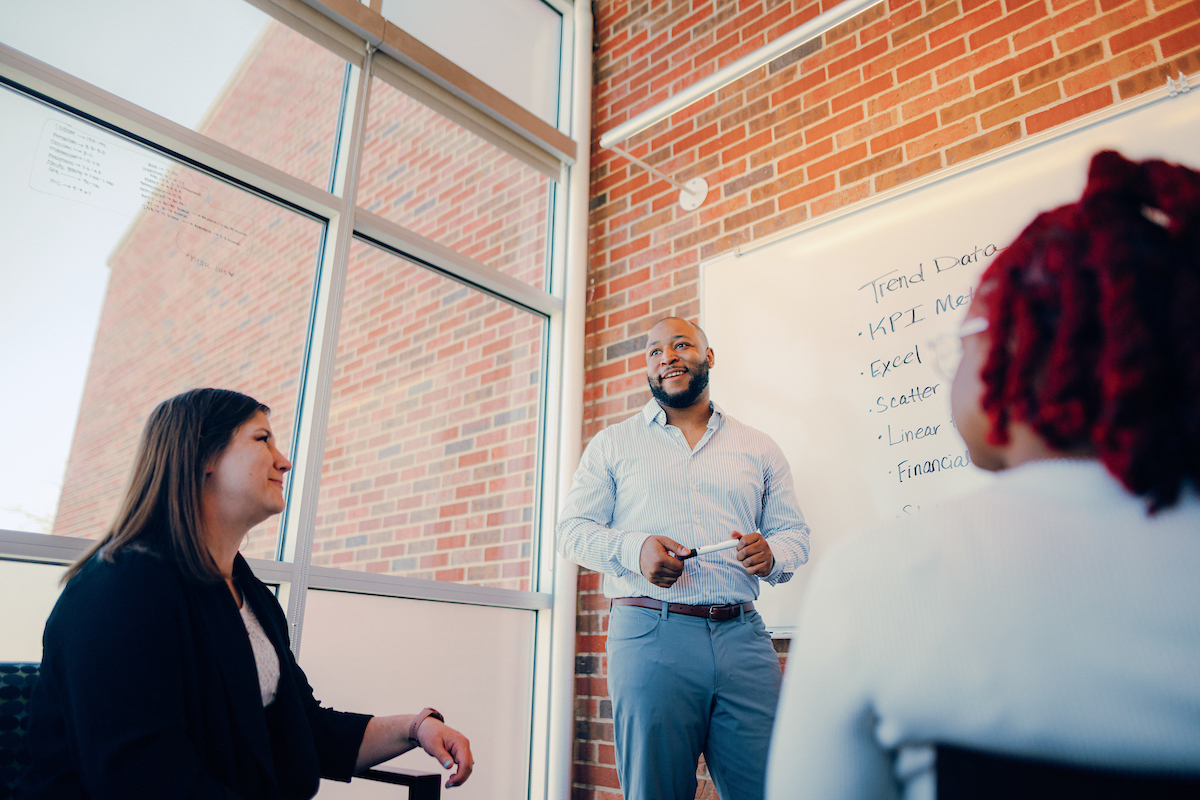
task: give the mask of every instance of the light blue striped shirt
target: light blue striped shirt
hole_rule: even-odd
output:
[[[731,549],[689,559],[679,580],[669,590],[653,585],[639,571],[641,546],[650,535],[665,535],[686,546],[695,547],[726,541],[732,532],[761,532],[770,545],[776,564],[765,580],[772,585],[787,581],[808,558],[809,529],[796,502],[790,467],[780,449],[768,436],[733,419],[715,405],[706,430],[693,452],[680,429],[666,424],[666,413],[653,399],[637,415],[600,431],[590,442],[581,459],[557,527],[557,547],[565,558],[604,574],[604,592],[607,597],[643,596],[695,605],[724,604],[754,600],[759,594],[758,577],[748,573]]]

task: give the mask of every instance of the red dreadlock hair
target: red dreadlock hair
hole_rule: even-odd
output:
[[[996,259],[982,277],[980,293],[988,317],[991,345],[981,375],[985,387],[981,405],[992,423],[991,443],[1006,444],[1010,419],[1022,420],[1056,450],[1092,452],[1130,492],[1144,498],[1151,513],[1174,504],[1185,487],[1200,485],[1200,173],[1158,160],[1133,163],[1114,151],[1094,155],[1081,201],[1040,214]]]

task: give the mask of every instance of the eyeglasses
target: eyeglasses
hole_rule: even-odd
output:
[[[963,338],[986,331],[989,323],[985,317],[972,317],[965,320],[957,332],[943,334],[930,341],[928,346],[933,355],[932,365],[936,373],[945,380],[952,380],[957,370],[963,355],[962,342]]]

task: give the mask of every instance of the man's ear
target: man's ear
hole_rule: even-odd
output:
[[[710,348],[706,348],[706,356],[709,368],[711,369],[715,364],[715,356],[714,351]]]

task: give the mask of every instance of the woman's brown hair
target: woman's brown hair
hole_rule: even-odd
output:
[[[208,388],[187,391],[160,403],[149,416],[140,438],[124,498],[108,531],[73,564],[61,581],[68,583],[93,556],[112,562],[115,553],[135,545],[172,560],[189,576],[202,581],[218,581],[223,579],[203,539],[200,498],[206,467],[224,453],[235,431],[258,412],[269,413],[269,407],[243,394],[228,390]]]

